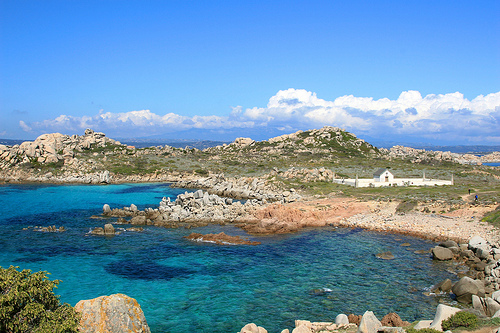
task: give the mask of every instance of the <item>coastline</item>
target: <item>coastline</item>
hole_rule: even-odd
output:
[[[381,201],[362,201],[358,199],[338,196],[323,198],[315,196],[303,196],[300,200],[291,202],[261,203],[246,216],[234,221],[226,221],[242,228],[251,234],[268,234],[294,232],[307,227],[336,226],[350,228],[360,228],[377,232],[402,234],[429,240],[441,241],[450,239],[459,242],[466,242],[474,236],[479,235],[492,244],[500,244],[500,231],[486,222],[481,221],[482,216],[494,210],[496,205],[488,205],[464,203],[458,208],[448,212],[432,213],[417,211],[397,213],[398,200]],[[22,179],[2,179],[1,184],[38,184],[61,185],[105,185],[133,183],[171,183],[173,187],[184,188],[182,185],[190,184],[189,188],[205,188],[210,193],[214,192],[214,186],[202,183],[205,179],[192,174],[169,175],[165,174],[156,174],[143,176],[134,175],[117,178],[113,175],[108,182],[96,182],[68,181],[64,178],[55,181],[42,178],[29,177]],[[283,227],[277,232],[272,229],[275,224],[279,224]]]

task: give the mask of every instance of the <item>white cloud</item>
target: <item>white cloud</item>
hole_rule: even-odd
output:
[[[32,128],[25,123],[25,122],[21,120],[20,122],[19,120],[19,125],[22,129],[23,131],[27,132],[31,132],[32,130]]]
[[[403,91],[396,100],[385,98],[376,100],[370,97],[341,96],[331,102],[317,97],[316,93],[301,89],[288,89],[280,91],[270,98],[266,107],[254,107],[245,109],[240,106],[234,107],[228,116],[198,116],[188,117],[173,113],[161,115],[145,110],[116,113],[100,111],[98,115],[78,117],[63,115],[56,118],[28,124],[21,121],[20,125],[26,132],[31,130],[45,132],[55,131],[75,133],[81,133],[86,127],[120,137],[134,137],[176,132],[181,130],[200,129],[238,132],[241,137],[245,135],[245,129],[262,130],[286,131],[291,132],[298,129],[308,129],[321,127],[327,125],[342,127],[358,135],[365,135],[384,140],[394,137],[403,138],[407,136],[422,138],[422,142],[432,140],[454,140],[462,143],[466,142],[487,144],[500,143],[500,92],[487,95],[481,95],[470,101],[458,92],[447,94],[431,94],[423,97],[418,91]]]
[[[290,89],[279,92],[269,100],[267,107],[246,109],[242,116],[248,119],[265,121],[269,126],[286,123],[295,127],[299,125],[313,127],[328,125],[343,127],[357,134],[363,134],[382,139],[392,135],[404,136],[409,135],[425,138],[440,137],[445,139],[450,135],[461,141],[476,141],[482,137],[489,143],[500,141],[500,92],[478,97],[469,102],[460,92],[441,95],[428,95],[424,97],[417,91],[405,91],[395,100],[384,98],[377,100],[367,97],[342,96],[332,101],[328,101],[318,98],[315,93],[299,89]]]

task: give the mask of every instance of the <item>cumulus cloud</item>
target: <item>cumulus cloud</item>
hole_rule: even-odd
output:
[[[27,132],[31,132],[32,130],[32,128],[25,123],[25,122],[21,120],[20,122],[19,120],[19,125],[22,129],[23,131]]]
[[[362,134],[383,139],[389,136],[416,136],[436,140],[453,138],[462,142],[470,141],[475,143],[484,140],[488,143],[500,143],[500,92],[491,94],[485,96],[481,95],[469,102],[459,91],[455,93],[423,96],[417,91],[405,91],[395,100],[384,98],[376,100],[369,97],[341,96],[333,101],[329,101],[318,98],[315,93],[300,89],[287,89],[279,92],[269,100],[267,107],[261,108],[256,107],[245,110],[242,114],[243,118],[264,122],[269,126],[288,124],[315,127],[326,125],[338,126],[358,134]]]
[[[271,129],[288,133],[298,129],[308,129],[321,127],[327,125],[344,128],[358,135],[363,135],[386,140],[392,137],[401,139],[407,137],[420,138],[421,142],[454,141],[461,144],[466,143],[500,144],[500,92],[477,97],[470,101],[458,92],[447,94],[431,94],[424,97],[417,91],[403,91],[396,100],[385,98],[376,100],[370,97],[341,96],[332,101],[325,100],[317,97],[316,93],[301,89],[289,89],[280,91],[270,98],[266,107],[245,108],[238,106],[233,108],[228,116],[213,115],[188,117],[173,113],[162,115],[146,110],[133,111],[118,113],[100,111],[98,115],[78,117],[63,115],[56,118],[28,124],[21,121],[20,126],[26,131],[33,130],[46,132],[53,131],[79,133],[87,127],[122,137],[134,137],[177,132],[185,130],[233,131],[244,137],[246,130],[267,132]]]

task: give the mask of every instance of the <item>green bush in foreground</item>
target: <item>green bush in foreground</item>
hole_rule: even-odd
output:
[[[68,304],[60,304],[59,297],[53,293],[53,289],[61,282],[58,280],[50,281],[47,276],[48,272],[42,272],[31,273],[31,270],[26,270],[18,271],[17,267],[11,266],[7,269],[0,267],[0,332],[12,333],[23,332],[50,333],[54,332],[59,333],[64,333],[77,332],[79,317],[78,313]]]
[[[442,324],[443,331],[455,329],[459,327],[468,328],[475,328],[478,323],[478,319],[476,315],[465,311],[460,311],[455,314],[449,318],[443,321]]]
[[[418,330],[413,328],[409,328],[405,329],[407,333],[442,333],[442,332],[435,329],[427,328],[423,328]]]

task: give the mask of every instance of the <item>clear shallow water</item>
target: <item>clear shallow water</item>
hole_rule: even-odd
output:
[[[274,333],[294,326],[294,319],[332,321],[338,313],[362,313],[371,309],[378,317],[394,310],[406,320],[432,319],[438,301],[422,294],[423,290],[445,278],[454,278],[446,270],[447,264],[434,262],[426,255],[413,254],[413,250],[431,248],[433,243],[409,237],[381,234],[360,230],[326,228],[306,230],[295,234],[251,238],[263,242],[258,246],[222,246],[189,242],[183,238],[193,230],[146,227],[143,233],[128,232],[112,237],[86,235],[90,228],[101,226],[107,221],[89,218],[102,212],[102,205],[107,202],[113,208],[135,204],[141,209],[148,206],[156,207],[163,196],[174,197],[185,190],[171,189],[165,184],[123,184],[102,186],[82,186],[10,185],[0,186],[0,204],[3,210],[0,220],[0,267],[15,265],[35,271],[44,270],[52,273],[50,278],[63,280],[56,291],[62,301],[74,305],[80,300],[122,292],[138,300],[153,332],[238,332],[246,323],[254,322]],[[232,235],[246,235],[243,231],[230,226],[208,226],[194,231],[203,233],[223,231]],[[21,229],[34,225],[64,227],[68,229],[65,233],[44,233]],[[389,250],[396,256],[395,260],[376,259],[375,254]],[[412,244],[409,248],[400,246],[405,242]]]

